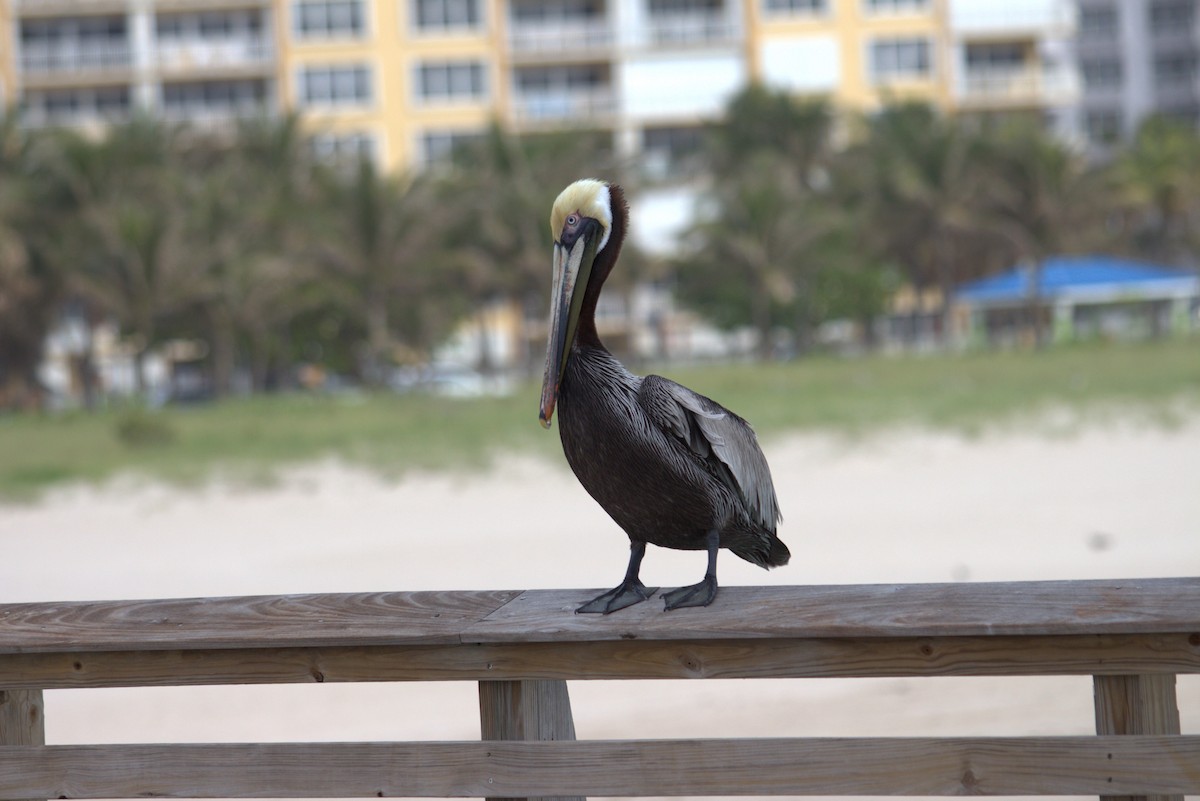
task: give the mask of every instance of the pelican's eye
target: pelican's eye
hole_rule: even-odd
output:
[[[565,221],[567,225],[572,227],[576,226],[579,222],[579,218],[577,214],[568,215]]]

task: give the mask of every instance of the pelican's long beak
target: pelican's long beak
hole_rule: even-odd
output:
[[[592,221],[569,248],[561,242],[555,242],[553,256],[553,284],[549,325],[549,333],[543,382],[540,401],[539,418],[544,428],[549,428],[562,379],[578,325],[581,306],[591,272],[601,230],[599,225]]]

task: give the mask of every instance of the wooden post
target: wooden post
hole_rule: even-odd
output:
[[[479,681],[481,725],[482,740],[576,740],[566,680],[485,681]],[[585,801],[584,797],[546,797],[546,801]],[[487,801],[530,801],[530,799],[509,799],[489,797]]]
[[[45,745],[43,705],[43,695],[41,690],[0,690],[0,745]]]
[[[1176,693],[1176,676],[1172,674],[1146,674],[1138,675],[1094,676],[1096,728],[1098,735],[1127,735],[1180,734],[1181,730]],[[1102,801],[1184,801],[1181,796],[1101,796]]]

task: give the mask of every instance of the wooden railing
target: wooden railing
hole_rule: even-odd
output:
[[[435,592],[0,605],[0,799],[187,797],[551,797],[677,795],[996,795],[1087,795],[1168,798],[1200,793],[1200,735],[1181,735],[1174,676],[1200,672],[1200,578],[1113,581],[790,587],[725,587],[713,607],[664,613],[655,600],[605,617],[572,614],[589,591]],[[1094,675],[1096,736],[576,740],[565,680],[948,676]],[[46,689],[133,686],[449,680],[479,681],[482,740],[449,742],[100,745],[44,745],[41,692]]]

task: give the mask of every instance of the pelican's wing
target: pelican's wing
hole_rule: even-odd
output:
[[[680,439],[694,454],[712,463],[715,459],[724,469],[716,472],[741,496],[752,519],[773,532],[782,518],[768,465],[750,425],[744,420],[710,399],[668,379],[652,375],[643,380],[639,393],[639,401],[653,422],[666,432]]]

